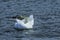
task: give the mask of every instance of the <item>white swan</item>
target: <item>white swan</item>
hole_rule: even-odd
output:
[[[30,16],[23,19],[24,20],[16,19],[15,28],[22,29],[28,29],[33,28],[34,22],[34,20],[33,15],[30,15]]]

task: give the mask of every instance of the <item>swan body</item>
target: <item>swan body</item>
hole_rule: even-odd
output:
[[[30,16],[23,19],[24,20],[16,19],[15,28],[22,29],[28,29],[33,28],[34,22],[34,20],[33,15],[30,15]]]

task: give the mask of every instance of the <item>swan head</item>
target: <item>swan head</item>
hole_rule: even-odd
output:
[[[17,19],[22,20],[24,19],[24,16],[17,16]]]

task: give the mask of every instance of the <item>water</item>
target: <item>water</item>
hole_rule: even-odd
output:
[[[60,40],[60,6],[59,3],[60,5],[60,0],[0,0],[0,40]],[[31,14],[35,15],[34,16],[35,21],[34,26],[35,27],[31,30],[21,30],[19,31],[14,29],[14,26],[15,20],[11,18],[6,18],[8,17],[12,17],[17,15],[21,16],[19,15],[23,15],[24,17],[24,15],[29,16]]]

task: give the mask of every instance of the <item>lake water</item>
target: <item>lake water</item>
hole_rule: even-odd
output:
[[[60,0],[0,0],[0,40],[60,40]],[[34,16],[35,21],[34,24],[33,29],[29,30],[19,30],[21,31],[14,29],[14,25],[15,21],[14,19],[8,17],[13,17],[17,15],[19,16],[23,15],[22,16],[26,15],[24,16],[29,16],[31,14],[35,15]]]

